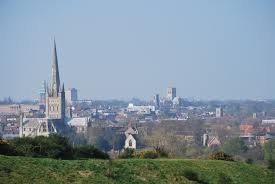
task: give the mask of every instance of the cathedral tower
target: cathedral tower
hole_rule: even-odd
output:
[[[47,90],[46,105],[46,118],[51,119],[59,119],[64,120],[65,118],[65,96],[64,83],[61,90],[59,72],[58,61],[57,57],[56,44],[54,40],[53,60],[52,67],[52,73],[51,78],[52,76],[50,87],[51,88]]]

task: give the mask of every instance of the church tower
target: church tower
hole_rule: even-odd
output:
[[[52,67],[52,73],[51,77],[52,77],[50,86],[50,90],[49,88],[47,89],[46,106],[46,118],[51,119],[59,119],[63,121],[64,123],[65,115],[65,94],[64,83],[61,90],[59,72],[58,61],[57,57],[56,44],[54,40],[53,60]]]

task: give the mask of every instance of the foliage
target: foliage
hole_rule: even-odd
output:
[[[32,138],[30,137],[16,138],[10,141],[10,144],[15,151],[17,155],[25,156],[38,157],[44,157],[58,159],[72,159],[73,154],[73,150],[67,138],[64,137],[56,134],[53,134],[48,137],[40,136],[39,136]]]
[[[108,154],[101,151],[93,146],[89,145],[84,146],[82,145],[83,146],[79,146],[75,148],[74,149],[74,158],[79,159],[84,158],[86,159],[91,158],[95,158],[108,159],[109,157],[109,155]]]
[[[163,147],[156,147],[154,148],[159,157],[163,158],[167,158],[168,157],[168,153],[166,151]]]
[[[17,138],[9,141],[9,144],[0,144],[0,154],[9,155],[25,156],[34,157],[40,157],[58,159],[75,159],[92,158],[96,158],[105,159],[109,158],[107,154],[101,151],[93,146],[86,145],[80,146],[74,148],[69,142],[67,138],[56,134],[53,134],[48,137],[42,136],[38,136],[33,138],[29,137]]]
[[[112,147],[108,141],[103,136],[99,136],[96,140],[96,144],[95,144],[97,148],[98,148],[104,151],[108,151],[112,149]]]
[[[268,169],[275,171],[275,160],[268,160]]]
[[[159,154],[154,150],[145,150],[140,152],[139,152],[136,157],[138,158],[145,159],[154,159],[159,157]]]
[[[271,160],[275,159],[275,138],[274,138],[270,140],[264,145],[264,156],[266,160]]]
[[[209,159],[216,160],[232,161],[234,161],[233,156],[227,154],[222,151],[218,151],[220,152],[216,152],[210,155],[209,158]]]
[[[135,150],[134,149],[126,148],[122,154],[118,156],[120,157],[119,158],[125,159],[134,158],[135,156]]]
[[[233,155],[240,155],[244,153],[248,150],[248,148],[245,143],[241,138],[233,138],[229,140],[224,143],[222,147],[222,150],[227,153]]]
[[[11,147],[6,140],[0,139],[0,154],[6,155],[10,155],[11,156],[15,154],[13,149]]]
[[[248,164],[253,164],[253,159],[250,158],[246,159],[245,163],[246,162]]]

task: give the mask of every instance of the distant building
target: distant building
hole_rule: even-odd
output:
[[[160,107],[160,99],[159,94],[155,94],[154,97],[154,104],[157,109]]]
[[[177,96],[178,97],[176,97],[172,100],[173,104],[174,107],[181,106],[182,100],[181,98]]]
[[[171,100],[172,101],[176,96],[176,88],[172,87],[168,87],[170,88],[167,88],[166,96],[167,100]]]
[[[203,146],[208,147],[214,148],[215,147],[219,147],[221,144],[219,140],[216,136],[209,136],[209,135],[205,133],[204,135],[203,133]]]
[[[257,119],[257,113],[253,113],[253,119]]]
[[[66,130],[65,119],[65,96],[64,83],[61,89],[58,62],[55,41],[54,43],[53,59],[52,70],[52,79],[50,88],[46,87],[46,105],[45,118],[25,118],[21,117],[20,124],[20,132],[19,130],[20,137],[29,136],[34,137],[32,136],[37,136],[41,135],[46,136],[53,133],[62,133]]]
[[[216,118],[220,118],[224,116],[224,112],[222,107],[218,107],[220,108],[216,108]]]
[[[68,123],[69,126],[73,128],[75,128],[77,134],[78,133],[87,133],[88,127],[91,125],[90,118],[86,117],[81,117],[79,118],[72,118]]]
[[[269,125],[275,124],[275,119],[271,119],[269,120],[262,120],[262,124],[271,124]]]
[[[42,83],[41,88],[39,90],[39,102],[41,105],[45,105],[46,101],[46,82],[45,79]]]
[[[139,134],[138,133],[137,129],[135,129],[131,127],[129,127],[125,132],[126,139],[125,142],[124,148],[127,149],[127,148],[132,149],[136,149],[137,145],[136,147],[136,140],[135,136]]]
[[[29,113],[29,112],[34,110],[35,111],[39,111],[40,107],[39,105],[33,104],[12,104],[10,105],[0,105],[0,113],[3,114],[11,114],[20,115],[20,113]]]
[[[135,106],[134,104],[130,103],[127,108],[127,111],[130,112],[137,112],[139,114],[150,114],[151,112],[155,112],[155,106]]]
[[[66,101],[68,104],[72,104],[74,102],[78,100],[78,96],[77,89],[73,88],[70,88],[66,90],[65,93],[65,97]]]

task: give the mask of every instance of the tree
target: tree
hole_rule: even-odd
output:
[[[110,144],[103,136],[99,136],[96,140],[96,147],[104,151],[108,151],[112,149],[112,145],[110,145]]]
[[[240,138],[234,138],[232,139],[231,139],[225,142],[223,146],[222,145],[222,149],[225,153],[233,155],[241,155],[247,151],[248,149],[248,147],[246,146],[244,141]]]
[[[270,140],[269,139],[268,144],[267,142],[264,146],[264,156],[266,160],[275,160],[275,138],[274,138]]]

